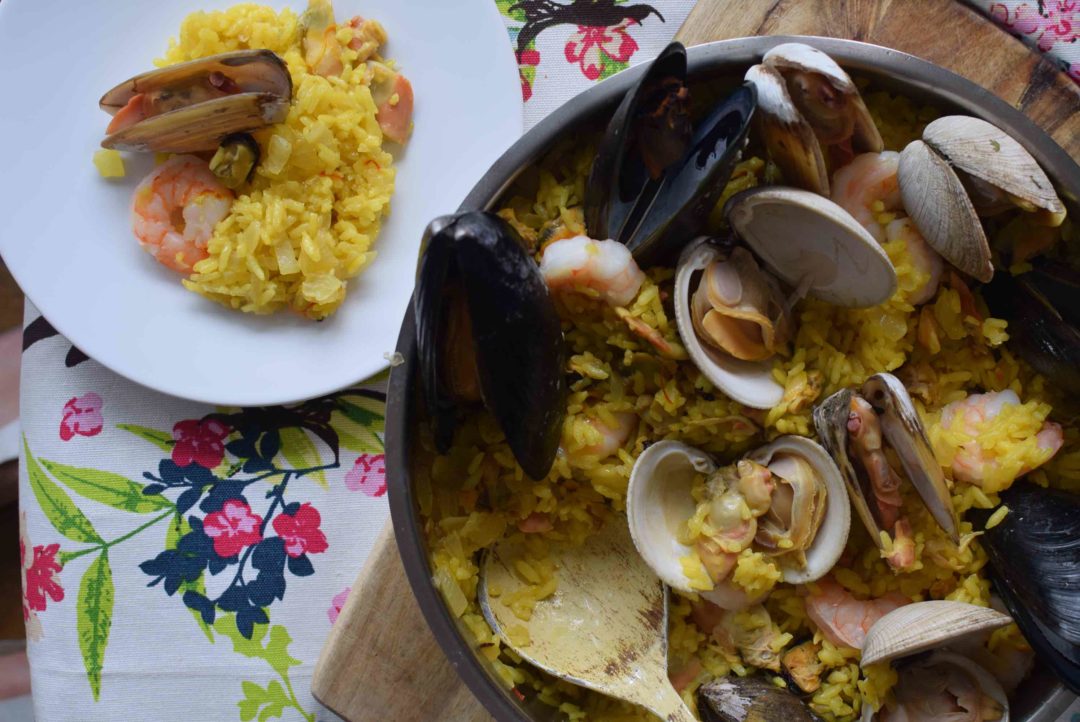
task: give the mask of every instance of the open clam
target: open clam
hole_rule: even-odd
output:
[[[284,120],[291,102],[292,80],[284,61],[269,50],[242,50],[217,55],[150,71],[127,80],[105,93],[100,100],[100,107],[114,117],[101,146],[121,150],[184,153],[214,150],[225,136],[261,128]]]
[[[586,226],[592,238],[617,240],[627,246],[640,264],[647,265],[676,256],[683,245],[701,231],[744,148],[757,101],[753,86],[743,85],[711,109],[696,126],[691,126],[688,113],[689,94],[685,84],[686,50],[680,43],[672,43],[655,59],[637,85],[629,91],[613,115],[599,147],[586,186],[584,205]]]
[[[896,272],[886,253],[851,215],[828,199],[808,191],[784,187],[762,187],[735,195],[725,206],[725,215],[736,234],[762,262],[764,269],[744,247],[725,247],[709,239],[699,239],[685,248],[677,264],[674,305],[677,325],[690,357],[709,380],[731,398],[752,408],[771,408],[782,400],[784,389],[772,376],[772,359],[793,333],[789,316],[791,305],[805,294],[833,304],[851,307],[869,307],[883,302],[896,291]],[[795,289],[787,298],[783,297],[777,278]]]
[[[900,514],[900,486],[905,477],[912,483],[931,515],[954,542],[959,542],[959,528],[949,491],[918,414],[903,384],[892,374],[881,373],[868,379],[858,394],[850,389],[839,390],[814,409],[814,422],[823,444],[839,467],[856,511],[875,543],[883,549],[882,531],[890,534],[893,547],[888,560],[895,568],[907,568],[914,560],[914,548],[909,524]],[[893,468],[887,453],[890,448],[899,460],[901,469]]]
[[[703,598],[726,609],[745,608],[762,597],[749,595],[729,580],[741,552],[753,547],[774,559],[787,583],[804,583],[821,577],[835,565],[846,543],[851,516],[842,479],[825,450],[806,437],[783,436],[731,465],[720,468],[708,454],[676,441],[660,441],[644,450],[634,465],[627,493],[627,514],[631,535],[641,556],[667,585],[684,592],[699,592]]]
[[[1031,213],[1035,222],[1054,227],[1063,222],[1067,211],[1047,176],[1027,150],[1002,130],[983,120],[966,116],[945,116],[928,124],[919,140],[913,141],[901,152],[898,176],[903,206],[931,247],[961,271],[983,282],[989,282],[994,272],[988,242],[979,216],[992,214],[1014,206]]]
[[[526,474],[535,479],[544,478],[553,463],[559,443],[566,398],[563,339],[559,318],[538,268],[514,230],[498,216],[482,212],[469,212],[438,218],[429,225],[422,241],[414,301],[421,380],[438,451],[445,454],[452,442],[460,405],[482,401],[501,426],[512,452]]]
[[[947,651],[950,645],[1010,624],[1011,618],[992,609],[954,601],[936,600],[905,605],[883,616],[868,630],[862,650],[861,665],[905,660],[922,652],[933,650],[930,656],[900,663],[898,684],[894,690],[895,701],[877,714],[868,706],[863,709],[862,722],[874,720],[907,719],[903,714],[906,709],[917,709],[930,718],[939,718],[947,713],[969,714],[961,719],[1009,721],[1009,703],[1002,686],[992,674],[964,656]]]
[[[845,152],[880,152],[884,147],[883,141],[855,84],[843,69],[825,53],[803,43],[783,43],[763,55],[762,64],[751,67],[744,78],[758,89],[761,116],[759,123],[769,156],[779,167],[788,183],[826,196],[830,193],[826,153],[833,148],[845,148]]]

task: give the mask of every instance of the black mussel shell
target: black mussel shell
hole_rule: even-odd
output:
[[[665,169],[682,159],[689,144],[692,133],[688,109],[688,93],[685,85],[687,62],[685,46],[676,42],[667,46],[651,64],[636,86],[627,92],[608,124],[587,181],[584,202],[585,224],[591,236],[600,239],[611,238],[625,243],[626,225],[639,198],[650,198],[658,186]]]
[[[624,241],[640,264],[650,265],[671,260],[691,240],[700,234],[711,211],[718,201],[744,148],[757,102],[755,86],[747,82],[714,107],[698,125],[685,158],[667,170],[654,198],[641,215],[632,235]]]
[[[1001,523],[985,532],[979,541],[986,550],[993,570],[995,587],[1021,631],[1040,659],[1074,692],[1080,693],[1080,497],[1060,490],[1042,488],[1027,482],[1019,482],[1000,495],[1010,511]],[[985,525],[991,511],[973,509],[969,516],[977,528]]]
[[[1067,297],[1067,285],[1044,274],[1029,273],[1018,276],[999,271],[991,283],[984,287],[984,296],[994,316],[1007,320],[1011,347],[1037,371],[1047,377],[1055,387],[1070,395],[1080,395],[1080,328],[1068,320],[1077,316],[1077,296]],[[1062,300],[1062,306],[1056,307],[1049,299],[1050,295]],[[1069,314],[1067,319],[1061,308]]]
[[[1029,276],[1035,287],[1039,289],[1047,300],[1064,319],[1075,327],[1080,328],[1080,272],[1068,265],[1044,260],[1036,262]]]
[[[516,232],[504,220],[487,212],[469,212],[437,218],[428,226],[422,243],[414,299],[420,372],[427,409],[433,425],[436,447],[442,454],[449,450],[456,427],[459,403],[448,387],[444,354],[448,341],[472,344],[481,397],[498,422],[518,463],[529,477],[541,480],[549,471],[557,451],[566,404],[565,354],[559,317],[539,269]],[[444,337],[449,326],[447,298],[463,297],[472,330],[471,338],[449,340]]]
[[[701,686],[697,694],[698,714],[704,722],[769,722],[782,720],[786,722],[822,722],[798,696],[788,690],[777,686],[761,676],[731,677],[718,679]]]

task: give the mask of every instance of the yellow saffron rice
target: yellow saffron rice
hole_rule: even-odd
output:
[[[264,314],[287,308],[315,320],[331,314],[343,301],[348,283],[376,257],[373,245],[393,192],[395,171],[391,154],[382,149],[383,137],[369,87],[370,75],[364,62],[355,63],[358,54],[347,47],[349,29],[339,29],[344,69],[340,77],[323,77],[309,72],[301,54],[297,15],[287,8],[279,13],[262,5],[242,4],[220,12],[196,12],[188,15],[159,65],[167,65],[234,50],[252,48],[270,49],[285,60],[293,81],[293,102],[285,122],[255,133],[263,155],[250,187],[238,195],[227,218],[218,224],[208,246],[209,257],[197,263],[184,286],[216,301],[242,311]]]

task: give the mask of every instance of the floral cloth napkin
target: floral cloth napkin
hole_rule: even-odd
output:
[[[36,718],[41,722],[134,719],[175,720],[332,719],[310,695],[310,678],[321,646],[386,517],[383,433],[385,375],[329,396],[286,407],[244,409],[212,407],[160,395],[118,377],[78,351],[28,304],[23,346],[20,550]],[[649,4],[616,0],[494,0],[505,21],[519,64],[527,128],[590,84],[653,56],[671,39],[693,5],[689,0],[652,0]],[[1077,2],[980,2],[992,16],[1068,63],[1077,63],[1074,24]]]

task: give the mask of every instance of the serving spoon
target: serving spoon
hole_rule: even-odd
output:
[[[667,635],[668,605],[666,589],[634,549],[626,523],[616,518],[579,547],[561,547],[555,552],[557,563],[557,590],[552,596],[537,602],[529,620],[523,620],[506,604],[525,585],[514,566],[523,559],[523,546],[507,541],[486,553],[481,570],[479,600],[485,618],[504,644],[533,665],[557,677],[604,694],[642,706],[668,722],[693,722],[695,718],[667,677]],[[524,628],[529,638],[523,641],[524,636],[517,627]]]

